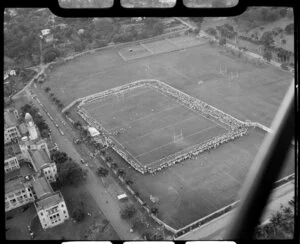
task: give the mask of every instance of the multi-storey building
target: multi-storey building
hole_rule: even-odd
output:
[[[69,214],[63,197],[60,192],[54,192],[49,184],[45,178],[41,177],[33,182],[33,187],[37,197],[39,200],[34,203],[36,210],[42,226],[45,229],[53,227],[62,223],[69,218]]]
[[[6,176],[5,189],[5,212],[6,212],[24,205],[34,201],[35,200],[31,182],[30,177],[25,177],[21,176],[19,172],[15,171],[16,172],[7,173],[11,176]]]
[[[50,156],[50,151],[48,145],[54,150],[58,149],[56,144],[49,140],[39,139],[39,135],[31,116],[28,112],[25,116],[25,121],[22,128],[20,127],[21,135],[17,127],[18,112],[15,109],[13,112],[9,111],[5,111],[5,160],[4,164],[5,178],[5,213],[11,210],[33,202],[39,217],[42,227],[46,229],[62,223],[69,218],[68,210],[62,195],[60,192],[54,192],[50,185],[50,182],[55,182],[57,177],[57,170],[55,162],[51,161]],[[14,139],[19,138],[22,134],[22,139],[15,142]]]
[[[49,156],[46,151],[47,150],[42,149],[40,150],[30,150],[29,152],[31,156],[33,162],[33,166],[36,172],[38,172],[39,177],[40,176],[44,175],[50,183],[51,182],[56,182],[57,172],[56,164],[50,160]]]
[[[19,131],[17,127],[17,119],[16,114],[18,114],[17,112],[13,112],[8,110],[4,112],[4,118],[5,122],[4,131],[4,140],[5,144],[9,143],[15,139],[19,138],[21,136]]]

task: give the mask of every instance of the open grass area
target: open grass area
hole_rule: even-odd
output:
[[[122,98],[112,94],[112,98],[108,98],[104,101],[94,102],[85,106],[84,107],[92,117],[99,121],[106,129],[112,132],[118,130],[120,134],[115,136],[115,139],[124,146],[129,153],[142,165],[148,165],[158,160],[198,144],[201,144],[218,135],[225,133],[227,131],[221,125],[209,120],[170,97],[158,89],[147,87],[136,88]],[[179,134],[183,136],[180,140],[176,140]]]
[[[225,144],[210,152],[206,152],[201,154],[196,158],[182,163],[166,169],[155,175],[142,175],[132,169],[128,168],[127,163],[117,155],[113,154],[114,161],[125,171],[128,177],[132,179],[134,183],[132,187],[149,206],[154,206],[149,197],[152,195],[159,198],[159,213],[158,217],[173,228],[178,229],[199,219],[239,199],[239,192],[260,145],[265,135],[261,130],[251,129],[249,134],[233,141]],[[294,172],[294,164],[295,160],[293,147],[290,152],[284,169],[279,178],[282,178]]]
[[[125,84],[136,80],[148,78],[156,78],[170,85],[204,101],[242,120],[249,119],[269,126],[288,87],[293,77],[287,73],[270,66],[266,66],[262,68],[257,67],[237,57],[227,54],[226,55],[216,47],[211,47],[208,43],[203,45],[194,47],[187,49],[183,52],[179,51],[161,54],[124,62],[118,54],[118,50],[112,48],[95,54],[87,55],[72,61],[59,67],[51,74],[49,79],[43,84],[43,88],[49,86],[59,99],[65,104],[67,104],[78,98]],[[230,72],[239,72],[239,78],[233,81],[230,80]],[[220,68],[227,69],[228,74],[222,74],[219,72]],[[198,84],[199,80],[204,82],[200,85]]]

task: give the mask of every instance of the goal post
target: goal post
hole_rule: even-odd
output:
[[[183,134],[181,129],[178,133],[174,132],[173,135],[173,143],[177,143],[183,140]]]

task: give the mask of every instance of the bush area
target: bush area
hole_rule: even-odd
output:
[[[59,57],[64,57],[74,53],[106,46],[111,43],[119,43],[137,40],[155,36],[163,33],[165,26],[161,18],[143,18],[142,20],[136,21],[130,18],[63,18],[53,15],[49,9],[38,9],[26,8],[20,9],[17,8],[13,9],[6,9],[4,13],[4,54],[6,63],[12,63],[16,66],[26,67],[31,66],[38,65],[40,61],[41,49],[43,56],[44,63],[50,62]],[[53,38],[48,41],[44,38],[40,39],[42,29],[50,29],[50,33],[53,34]],[[10,14],[13,10],[14,14]]]

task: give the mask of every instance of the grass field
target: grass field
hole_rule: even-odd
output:
[[[80,97],[83,97],[137,80],[151,78],[158,79],[231,115],[243,120],[257,121],[269,127],[292,79],[292,75],[271,66],[258,67],[242,59],[223,52],[220,48],[213,47],[206,43],[199,46],[192,47],[182,51],[176,51],[125,61],[118,55],[119,49],[113,48],[77,59],[57,68],[51,75],[43,87],[49,86],[56,95],[65,105]],[[150,205],[149,194],[160,198],[159,217],[174,228],[180,228],[232,202],[237,199],[239,190],[261,143],[265,134],[260,131],[254,130],[247,135],[221,146],[209,153],[203,153],[196,159],[187,161],[169,168],[155,175],[142,175],[129,167],[118,155],[112,153],[113,158],[134,182],[133,188],[139,192],[142,198]],[[117,138],[122,143],[127,143],[128,149],[146,163],[153,160],[157,153],[140,154],[158,147],[153,144],[166,144],[172,134],[172,128],[168,132],[160,133],[166,123],[175,124],[175,119],[181,121],[180,115],[187,118],[194,116],[188,111],[181,109],[179,105],[165,98],[154,93],[145,97],[144,90],[135,90],[134,95],[130,97],[120,106],[116,98],[107,101],[98,106],[91,104],[89,108],[90,112],[109,129],[126,126],[126,131]],[[193,130],[202,130],[199,126],[210,127],[202,120],[200,125],[195,118],[183,127]],[[289,174],[293,172],[294,159],[292,151],[287,168],[281,176]],[[239,79],[230,80],[230,72],[239,73]],[[169,108],[170,112],[164,111],[164,116],[155,113],[162,111],[162,105]],[[151,133],[142,140],[134,137],[145,135],[149,131]],[[219,68],[226,69],[228,73],[221,73]],[[128,123],[134,128],[128,128]],[[153,132],[157,128],[157,135]],[[142,116],[150,116],[143,119]]]
[[[253,129],[249,134],[233,141],[225,144],[210,152],[206,152],[199,155],[197,159],[188,160],[182,163],[166,169],[155,175],[142,175],[134,170],[127,167],[127,163],[122,160],[118,155],[113,155],[114,160],[119,164],[119,168],[124,169],[128,177],[134,181],[133,189],[139,192],[141,198],[150,206],[155,206],[149,199],[150,194],[159,198],[159,213],[158,217],[175,229],[181,228],[239,199],[239,192],[259,147],[265,135],[261,131]],[[285,168],[279,178],[286,176],[294,172],[294,164],[295,160],[294,153],[294,149],[291,149]]]
[[[148,78],[156,78],[170,85],[204,101],[242,120],[249,119],[269,126],[293,76],[287,73],[270,66],[259,68],[236,57],[221,52],[218,48],[212,47],[208,44],[203,45],[190,48],[183,51],[178,51],[156,55],[124,62],[122,58],[118,55],[118,50],[113,48],[77,59],[59,67],[51,74],[49,79],[43,84],[43,88],[49,86],[59,99],[65,104],[67,104],[78,98],[125,84],[136,80]],[[229,75],[219,73],[220,67],[225,68],[230,72],[239,72],[239,80],[229,81]],[[198,85],[199,80],[203,81],[203,85]]]
[[[141,87],[133,90],[123,98],[119,98],[114,95],[104,101],[96,102],[84,106],[88,113],[102,124],[108,131],[123,130],[122,133],[114,138],[123,145],[130,154],[143,165],[148,165],[162,158],[206,141],[218,135],[225,133],[226,129],[196,113],[174,99],[161,92],[160,90],[147,87]],[[180,133],[184,139],[178,141],[174,141],[174,137]]]

